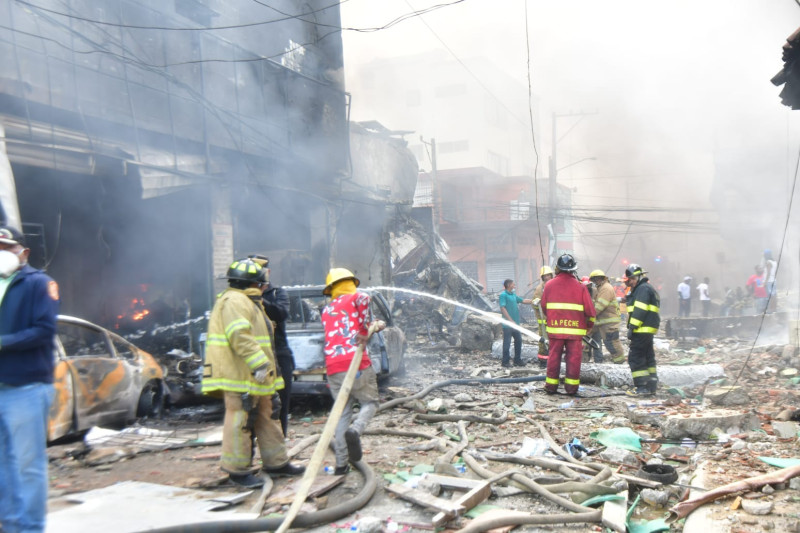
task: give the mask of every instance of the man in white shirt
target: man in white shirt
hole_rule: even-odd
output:
[[[692,279],[690,276],[685,276],[683,281],[679,284],[677,288],[679,304],[678,317],[689,317],[691,310],[691,288],[690,283]]]
[[[702,317],[708,317],[710,313],[710,308],[711,300],[709,294],[709,278],[705,277],[702,283],[697,286],[697,290],[699,294],[699,299],[701,303],[702,307]]]
[[[769,300],[769,311],[774,312],[777,306],[777,295],[775,291],[775,284],[777,265],[777,261],[773,260],[771,249],[765,249],[763,256],[762,265],[764,268],[764,285],[766,289]]]

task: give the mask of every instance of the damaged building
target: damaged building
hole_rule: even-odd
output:
[[[62,286],[62,313],[83,317],[124,333],[150,325],[175,323],[204,315],[223,283],[219,279],[234,258],[254,251],[270,255],[274,280],[280,284],[320,283],[332,261],[342,260],[366,278],[388,281],[389,254],[382,242],[384,223],[395,205],[410,205],[416,178],[416,161],[405,151],[405,142],[377,129],[348,123],[349,96],[344,90],[341,34],[323,30],[340,26],[339,5],[318,1],[281,0],[268,9],[255,3],[232,6],[218,1],[137,2],[122,0],[111,4],[44,0],[35,4],[8,2],[2,8],[5,23],[0,32],[0,48],[5,59],[0,67],[0,119],[8,164],[3,175],[3,216],[10,223],[21,222],[32,250],[32,264],[48,271]],[[308,18],[280,15],[281,11],[308,14]]]

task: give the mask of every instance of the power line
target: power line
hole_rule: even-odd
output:
[[[529,30],[527,0],[523,0],[525,21],[526,48],[527,66],[526,70],[528,86],[528,106],[532,145],[535,156],[535,162],[533,179],[534,183],[534,200],[537,223],[537,231],[542,265],[545,265],[545,258],[541,228],[539,208],[539,196],[537,174],[538,174],[539,156],[536,144],[534,121],[532,106],[532,85],[531,62]]]
[[[418,18],[428,29],[432,34],[445,48],[452,56],[477,82],[486,92],[494,100],[504,109],[508,112],[511,117],[524,126],[528,126],[524,122],[501,101],[483,82],[455,53],[442,39],[424,19],[423,17]],[[407,0],[404,1],[413,9],[415,9],[413,5]]]
[[[381,26],[365,28],[359,28],[338,26],[327,24],[305,19],[298,19],[307,23],[323,27],[336,28],[345,31],[351,31],[367,33],[379,31],[390,28],[395,25],[408,19],[446,7],[466,1],[464,0],[454,0],[448,3],[437,4],[429,7],[404,14]],[[290,16],[289,14],[282,11],[259,0],[251,0],[258,4],[269,8],[283,15]]]
[[[188,27],[154,26],[136,25],[110,22],[88,18],[78,15],[66,13],[51,9],[22,0],[14,0],[18,3],[43,11],[56,15],[95,24],[132,29],[173,31],[201,31],[220,30],[237,29],[271,24],[293,19],[312,14],[340,5],[349,0],[342,0],[316,10],[298,15],[288,16],[283,18],[233,25],[210,27],[196,27],[194,28]]]

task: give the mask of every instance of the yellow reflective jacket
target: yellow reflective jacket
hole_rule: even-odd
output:
[[[219,295],[210,316],[206,344],[204,370],[201,393],[220,397],[223,391],[245,393],[260,396],[271,395],[284,387],[284,380],[278,372],[272,348],[272,324],[268,319],[261,303],[261,291],[255,288],[241,289],[229,288]],[[253,376],[254,370],[265,364],[268,364],[268,375],[265,383],[258,383]]]
[[[616,297],[616,292],[613,287],[608,281],[604,281],[597,289],[594,299],[594,303],[597,314],[595,323],[596,327],[605,324],[617,324],[621,321],[620,314],[619,303]]]

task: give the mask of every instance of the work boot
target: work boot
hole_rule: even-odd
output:
[[[655,395],[653,391],[652,393],[648,387],[636,387],[626,391],[626,396],[637,397],[642,397]]]
[[[539,359],[538,362],[539,368],[544,369],[548,368],[547,367],[547,360],[545,359],[546,360]]]
[[[513,363],[515,367],[516,366],[519,367],[523,367],[527,364],[522,360],[521,359],[517,360],[515,359]]]
[[[345,439],[347,446],[349,462],[354,463],[360,461],[362,458],[362,451],[359,433],[354,428],[349,428],[345,433]]]
[[[280,467],[265,467],[261,470],[273,477],[297,476],[302,475],[305,471],[305,466],[295,465],[290,462]]]
[[[658,385],[659,382],[657,377],[653,377],[651,376],[648,386],[649,392],[652,394],[656,394]]]
[[[511,365],[510,364],[509,360],[505,359],[503,361],[502,359],[501,366],[504,368],[510,368]]]
[[[258,488],[263,486],[265,482],[264,479],[251,473],[241,474],[234,474],[230,473],[229,477],[232,482],[243,487],[248,488]]]
[[[346,475],[350,470],[350,466],[351,465],[347,464],[343,466],[337,466],[334,471],[334,475]]]

